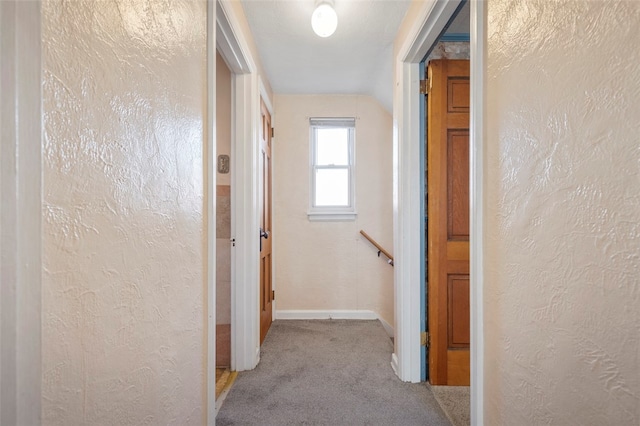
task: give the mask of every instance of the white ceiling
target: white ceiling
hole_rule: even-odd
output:
[[[393,65],[393,43],[398,29],[411,0],[335,0],[334,7],[338,16],[338,27],[335,33],[327,38],[320,38],[311,30],[311,16],[315,6],[315,0],[241,0],[267,76],[275,93],[284,94],[361,94],[375,96],[387,110],[392,111]]]
[[[284,94],[361,94],[374,96],[390,113],[392,108],[393,74],[393,44],[400,24],[412,0],[335,0],[334,7],[338,16],[338,26],[336,32],[328,38],[320,38],[311,30],[311,16],[317,0],[241,0],[267,76],[275,93]],[[445,33],[452,34],[469,34],[469,5],[467,1]]]

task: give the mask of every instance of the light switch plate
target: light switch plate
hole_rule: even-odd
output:
[[[217,161],[217,171],[222,174],[226,174],[229,173],[229,161],[230,163],[229,155],[219,155]]]

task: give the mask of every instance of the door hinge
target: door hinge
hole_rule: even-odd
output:
[[[430,346],[430,334],[427,332],[421,332],[421,346],[426,346],[428,349]]]
[[[275,300],[275,290],[272,290],[272,300]]]
[[[274,138],[275,136],[275,130],[272,126],[271,131],[271,137]]]
[[[430,93],[431,89],[431,81],[430,79],[426,79],[424,80],[420,80],[420,93],[425,95]]]

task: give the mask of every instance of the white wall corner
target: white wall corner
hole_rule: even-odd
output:
[[[485,75],[486,41],[486,17],[487,10],[485,1],[472,1],[470,5],[470,87],[471,91],[470,108],[470,199],[471,206],[470,239],[470,320],[471,324],[470,335],[471,339],[470,368],[470,407],[471,425],[482,426],[484,422],[484,308],[484,216],[484,163],[485,159],[484,146]]]

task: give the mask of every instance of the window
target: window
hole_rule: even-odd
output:
[[[355,150],[355,118],[311,118],[310,123],[310,152],[311,172],[310,209],[308,214],[310,220],[355,220],[356,213],[355,209],[354,178]]]

